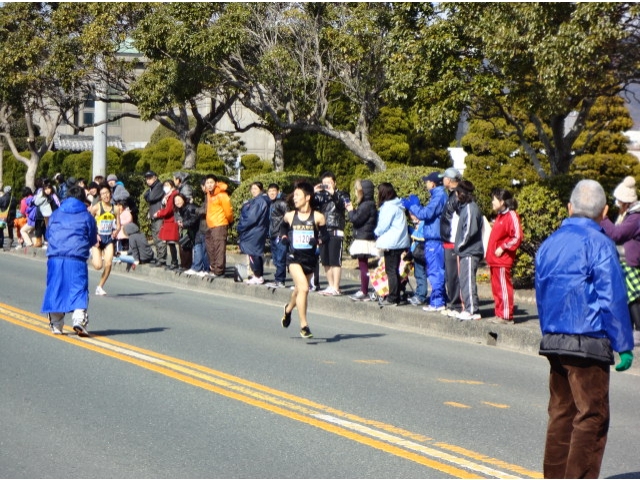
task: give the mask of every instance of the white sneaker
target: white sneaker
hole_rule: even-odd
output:
[[[201,272],[196,272],[196,275],[199,277],[204,278],[208,276],[206,275],[208,275],[206,271],[199,271]]]
[[[189,269],[184,272],[184,275],[190,276],[191,275],[197,275],[195,274],[199,273],[192,269]]]
[[[55,335],[59,335],[63,334],[64,322],[64,314],[61,315],[57,314],[48,314],[50,325],[51,332]]]
[[[263,277],[255,277],[255,276],[250,279],[244,282],[247,284],[250,285],[261,285],[265,282],[264,281]]]
[[[361,291],[358,291],[357,293],[349,297],[351,300],[356,301],[368,301],[370,300],[369,296]]]
[[[74,324],[73,327],[74,331],[76,332],[78,336],[85,337],[89,337],[89,333],[88,332],[83,325],[79,324]]]
[[[456,318],[462,321],[480,320],[481,319],[481,315],[477,313],[473,314],[469,312],[465,311],[463,311],[456,316]]]
[[[462,312],[459,312],[455,310],[449,310],[447,314],[447,316],[453,318],[457,318],[457,316]]]
[[[102,296],[108,295],[107,294],[102,287],[98,286],[96,288],[95,295]]]
[[[432,312],[440,312],[444,310],[445,310],[445,306],[436,307],[431,305],[427,305],[422,308],[423,311],[434,313]]]

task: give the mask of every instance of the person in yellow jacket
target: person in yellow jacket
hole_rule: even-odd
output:
[[[227,190],[228,186],[224,182],[220,182],[215,175],[211,174],[205,177],[206,204],[206,220],[208,229],[205,236],[205,243],[207,252],[210,262],[210,273],[213,277],[224,276],[226,267],[226,244],[229,225],[233,222],[233,212],[231,202]]]

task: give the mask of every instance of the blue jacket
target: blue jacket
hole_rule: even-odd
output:
[[[242,252],[249,255],[256,256],[263,255],[267,236],[269,232],[270,222],[270,200],[266,195],[262,194],[253,198],[243,205],[241,209],[241,216],[237,227],[237,231],[239,235],[239,245]]]
[[[98,242],[96,220],[88,211],[86,205],[81,201],[73,197],[68,197],[61,204],[51,215],[46,231],[46,237],[48,242],[47,257],[70,257],[85,260],[89,259],[90,249]]]
[[[380,208],[377,226],[374,232],[377,238],[376,243],[376,247],[381,250],[400,249],[409,248],[410,242],[405,211],[400,198],[385,201]]]
[[[616,352],[631,351],[634,346],[624,276],[615,246],[596,222],[586,218],[573,217],[563,221],[560,228],[543,242],[536,256],[535,265],[535,277],[536,297],[541,328],[543,336],[540,353],[544,355],[562,354],[589,358],[613,364],[612,347]]]
[[[420,220],[424,221],[423,231],[425,240],[436,240],[441,241],[440,224],[440,219],[448,200],[448,196],[443,186],[437,186],[429,191],[431,198],[426,206],[414,205],[410,207],[410,213]]]

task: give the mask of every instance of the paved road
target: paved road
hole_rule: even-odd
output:
[[[296,329],[283,330],[278,324],[281,308],[280,291],[263,298],[267,289],[224,290],[222,283],[176,281],[160,272],[149,276],[115,273],[108,283],[108,297],[91,297],[91,339],[50,335],[39,309],[44,286],[45,264],[42,258],[0,254],[0,382],[0,477],[9,478],[57,477],[62,478],[194,478],[198,477],[377,478],[539,477],[546,415],[546,362],[538,356],[419,334],[413,329],[400,330],[376,322],[354,321],[318,307],[309,317],[315,336],[310,342],[299,337]],[[640,440],[640,420],[637,415],[637,375],[613,374],[613,422],[602,475],[634,478],[640,474],[635,448]],[[97,283],[97,273],[91,273],[91,286]]]

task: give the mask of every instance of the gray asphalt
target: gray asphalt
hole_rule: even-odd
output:
[[[538,356],[478,344],[466,337],[463,343],[431,334],[413,324],[403,325],[399,314],[433,317],[404,307],[387,310],[341,298],[312,297],[310,321],[316,337],[310,341],[301,340],[294,325],[287,331],[278,326],[282,304],[290,292],[236,284],[230,279],[201,280],[143,267],[127,274],[119,265],[107,284],[108,297],[90,297],[91,332],[100,338],[168,355],[316,402],[361,418],[370,419],[428,437],[420,443],[431,448],[458,447],[535,472],[539,471],[546,418],[546,361]],[[0,382],[0,477],[125,478],[279,477],[296,478],[447,478],[455,475],[418,464],[239,401],[82,348],[71,334],[67,343],[48,334],[40,335],[9,322],[0,321]],[[637,376],[614,373],[612,380],[613,421],[603,474],[631,478],[639,475],[633,447],[640,439],[640,420],[636,416]],[[0,255],[0,301],[36,315],[39,310],[44,284],[44,256]],[[372,312],[355,316],[348,307]],[[97,283],[98,272],[91,272],[91,287]],[[394,319],[384,318],[393,310]]]

